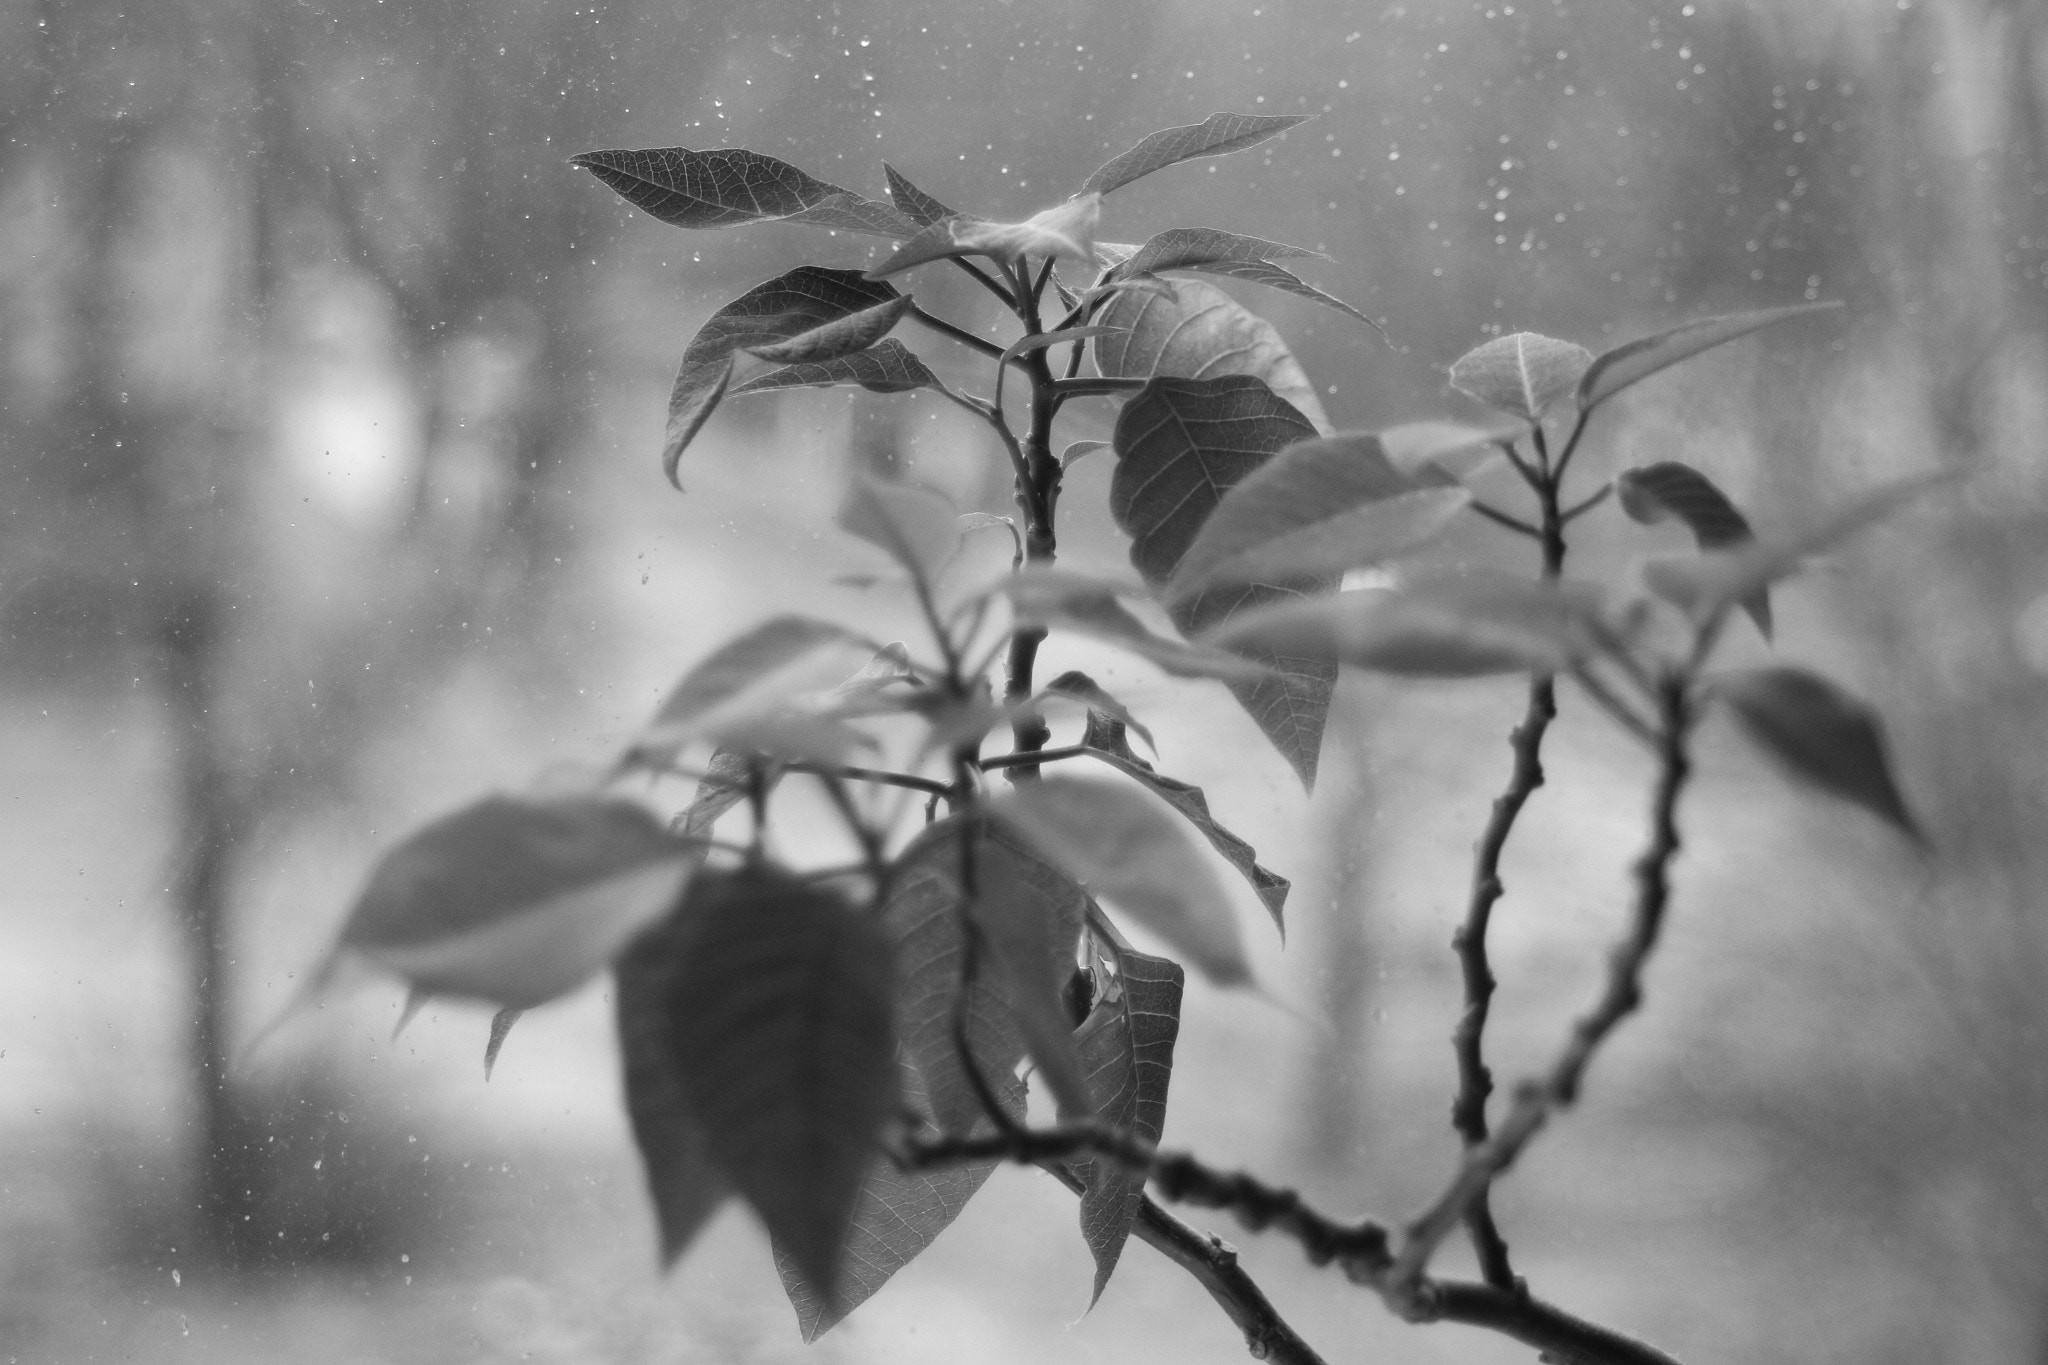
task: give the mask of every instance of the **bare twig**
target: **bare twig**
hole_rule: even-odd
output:
[[[1542,532],[1535,526],[1521,519],[1475,499],[1467,505],[1472,511],[1514,532],[1533,538],[1541,539]]]

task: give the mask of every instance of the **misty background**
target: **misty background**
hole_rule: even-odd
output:
[[[10,0],[0,8],[0,1288],[0,1356],[12,1361],[579,1362],[1242,1359],[1243,1343],[1191,1279],[1135,1249],[1092,1314],[1071,1198],[1033,1171],[1002,1171],[932,1251],[815,1347],[802,1347],[752,1215],[736,1207],[664,1278],[618,1096],[606,982],[523,1019],[486,1085],[484,1008],[436,1002],[393,1041],[401,989],[366,977],[249,1050],[330,939],[377,850],[455,803],[605,762],[684,667],[754,618],[796,607],[893,628],[898,605],[823,584],[861,561],[829,519],[852,469],[901,472],[986,511],[1009,510],[1001,452],[933,397],[808,392],[725,404],[668,488],[657,465],[666,390],[688,337],[725,300],[802,262],[858,267],[888,245],[794,225],[684,234],[633,211],[566,161],[592,147],[745,145],[872,196],[885,158],[941,200],[1009,220],[1050,205],[1143,134],[1220,110],[1317,116],[1255,152],[1154,175],[1106,205],[1105,239],[1200,224],[1323,250],[1307,277],[1383,321],[1389,340],[1289,295],[1232,286],[1290,342],[1340,428],[1473,413],[1445,388],[1444,367],[1487,336],[1526,328],[1602,348],[1697,315],[1823,298],[1848,306],[1732,346],[1638,388],[1597,420],[1578,478],[1671,458],[1706,470],[1767,533],[1874,482],[1956,459],[1981,471],[1779,592],[1779,656],[1825,669],[1885,714],[1902,785],[1939,849],[1920,859],[1861,813],[1792,791],[1729,727],[1709,726],[1648,1005],[1598,1058],[1582,1106],[1548,1130],[1494,1196],[1519,1268],[1542,1295],[1699,1362],[2048,1360],[2048,914],[2041,902],[2048,671],[2048,10],[2029,0],[1407,0],[724,2],[600,0]],[[1506,776],[1518,686],[1345,684],[1312,801],[1221,692],[1064,645],[1155,725],[1164,770],[1191,782],[1297,886],[1285,952],[1257,922],[1262,972],[1299,1016],[1190,986],[1166,1142],[1288,1182],[1338,1213],[1412,1213],[1451,1170],[1453,958],[1471,841]],[[1644,828],[1646,761],[1567,693],[1548,768],[1506,860],[1491,1056],[1504,1081],[1540,1064],[1593,986]],[[1197,1218],[1232,1239],[1293,1324],[1333,1361],[1525,1361],[1528,1350],[1456,1327],[1411,1328],[1283,1242]],[[1076,467],[1062,502],[1063,555],[1085,566],[1119,563],[1101,455]],[[1687,540],[1604,511],[1578,524],[1572,567],[1594,577]],[[927,268],[919,301],[975,327],[990,320],[966,282]],[[1475,522],[1452,553],[1514,564],[1526,548]],[[944,372],[986,387],[923,333],[905,338]],[[1090,399],[1067,437],[1106,434],[1114,407]]]

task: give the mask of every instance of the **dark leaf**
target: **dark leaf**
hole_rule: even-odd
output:
[[[1156,743],[1149,729],[1120,701],[1101,687],[1088,675],[1077,670],[1069,670],[1046,685],[1044,692],[1073,698],[1094,712],[1114,719],[1121,726],[1138,735],[1156,753]]]
[[[1213,849],[1242,874],[1284,934],[1285,927],[1283,913],[1291,882],[1258,863],[1255,848],[1215,819],[1201,788],[1155,772],[1137,756],[1123,736],[1121,722],[1100,723],[1092,716],[1082,743],[1096,751],[1095,756],[1146,785],[1168,803],[1201,834]]]
[[[824,324],[789,339],[768,345],[748,348],[757,358],[779,364],[818,363],[834,360],[865,350],[879,341],[900,321],[913,302],[907,294]]]
[[[488,1082],[504,1043],[511,1029],[524,1012],[520,1009],[504,1008],[496,1012],[491,1021],[484,1059],[485,1078]]]
[[[1839,307],[1839,302],[1827,301],[1698,320],[1616,347],[1591,362],[1578,383],[1578,401],[1581,412],[1590,412],[1596,405],[1636,382],[1713,347],[1738,338],[1782,320]]]
[[[879,1134],[898,1108],[898,1077],[892,1013],[895,980],[893,947],[872,920],[825,888],[769,868],[750,868],[734,873],[702,872],[685,901],[683,915],[696,921],[664,1005],[684,1094],[704,1132],[708,1150],[823,1300],[835,1303],[855,1203],[879,1148]]]
[[[1120,334],[1099,339],[1094,348],[1097,371],[1107,378],[1175,378],[1211,380],[1238,374],[1258,379],[1312,426],[1309,436],[1328,429],[1327,417],[1309,379],[1272,325],[1242,307],[1220,290],[1198,279],[1160,279],[1158,290],[1121,292],[1096,314],[1098,322],[1120,329]]]
[[[759,375],[730,390],[736,395],[805,387],[827,387],[853,383],[872,392],[891,393],[942,387],[937,376],[914,354],[893,338],[886,338],[870,349],[825,362],[788,365]]]
[[[1100,1001],[1077,1033],[1077,1044],[1102,1121],[1156,1144],[1162,1133],[1185,975],[1176,963],[1123,948],[1115,952],[1114,998]],[[1071,1168],[1084,1185],[1079,1214],[1083,1234],[1096,1263],[1092,1302],[1099,1299],[1117,1263],[1142,1199],[1144,1176],[1107,1159],[1074,1163]]]
[[[1559,399],[1573,393],[1594,357],[1582,346],[1533,333],[1523,332],[1497,338],[1472,350],[1453,364],[1448,375],[1453,388],[1491,407],[1535,423]]]
[[[804,266],[753,288],[712,315],[687,345],[670,397],[662,465],[671,482],[676,482],[679,459],[729,388],[736,354],[753,348],[774,345],[900,298],[894,287],[865,279],[859,272]]]
[[[1047,775],[1036,782],[1015,785],[988,802],[988,810],[1023,834],[1043,857],[1165,941],[1216,985],[1246,985],[1252,979],[1231,900],[1181,823],[1157,798],[1125,783]]]
[[[1246,115],[1220,112],[1211,115],[1200,124],[1178,126],[1153,133],[1096,170],[1083,185],[1082,192],[1107,193],[1155,171],[1186,160],[1223,155],[1249,148],[1307,120],[1303,117]]]
[[[657,1221],[664,1265],[673,1263],[733,1190],[730,1182],[711,1157],[703,1129],[685,1093],[677,1061],[678,1041],[671,1023],[669,1006],[696,920],[678,912],[636,939],[615,962],[617,1024],[623,1061],[625,1101],[635,1141],[640,1152]]]
[[[1283,448],[1317,433],[1300,413],[1258,379],[1235,375],[1209,380],[1158,379],[1125,404],[1113,436],[1119,459],[1111,484],[1111,510],[1119,525],[1133,538],[1131,561],[1155,591],[1163,589],[1205,521],[1228,490]],[[1230,684],[1235,695],[1308,788],[1312,787],[1337,666],[1327,657],[1269,652],[1250,656],[1273,671],[1270,676]],[[1332,581],[1306,584],[1265,584],[1214,590],[1174,606],[1175,625],[1190,635],[1213,627],[1239,610],[1301,595],[1303,588],[1335,587]]]
[[[1638,523],[1653,524],[1675,517],[1692,531],[1701,550],[1721,549],[1754,541],[1754,535],[1747,520],[1705,475],[1677,462],[1661,462],[1624,471],[1614,483],[1623,510]],[[1771,614],[1767,586],[1749,597],[1743,605],[1767,640],[1771,634]]]
[[[884,162],[884,169],[891,198],[901,212],[919,227],[926,227],[945,219],[957,216],[953,210],[916,187],[892,167]]]
[[[1727,674],[1715,680],[1714,693],[1728,702],[1744,730],[1795,776],[1831,794],[1864,807],[1919,842],[1925,841],[1906,807],[1892,776],[1880,720],[1867,705],[1815,674],[1786,666]]]
[[[352,910],[339,941],[407,978],[419,993],[480,998],[514,1010],[532,1007],[569,991],[601,969],[622,945],[672,907],[695,862],[690,846],[669,834],[655,816],[632,801],[591,797],[525,798],[493,796],[427,825],[382,857]]]
[[[1323,253],[1208,228],[1176,228],[1157,234],[1112,270],[1111,279],[1117,280],[1174,270],[1199,272],[1260,283],[1322,303],[1377,328],[1377,323],[1352,306],[1307,284],[1274,261],[1302,257],[1322,258]]]
[[[742,149],[662,149],[593,151],[572,158],[571,164],[587,170],[632,203],[666,223],[683,228],[712,229],[750,222],[782,220],[814,224],[883,237],[902,238],[912,235],[916,226],[888,205],[816,179],[784,161]]]

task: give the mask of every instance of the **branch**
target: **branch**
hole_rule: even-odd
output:
[[[1472,511],[1512,531],[1532,538],[1541,539],[1543,534],[1537,527],[1523,520],[1475,499],[1467,505]]]
[[[1461,1282],[1437,1282],[1432,1286],[1436,1320],[1486,1328],[1539,1349],[1544,1360],[1563,1365],[1678,1365],[1671,1357],[1645,1343],[1580,1318],[1525,1293]]]
[[[913,302],[909,308],[909,314],[913,319],[971,349],[991,358],[999,358],[1004,355],[1004,348],[928,312]]]
[[[1433,1250],[1484,1196],[1492,1181],[1509,1167],[1554,1110],[1571,1106],[1595,1051],[1614,1028],[1641,1004],[1641,971],[1657,941],[1669,898],[1669,864],[1681,845],[1675,819],[1678,799],[1691,770],[1687,742],[1693,718],[1686,675],[1667,676],[1660,685],[1660,769],[1653,798],[1651,842],[1633,869],[1638,890],[1628,932],[1611,953],[1605,986],[1594,1008],[1574,1025],[1564,1048],[1545,1076],[1522,1083],[1509,1113],[1487,1141],[1469,1150],[1461,1169],[1444,1195],[1411,1226],[1394,1275],[1397,1282],[1420,1285]]]
[[[831,778],[844,778],[905,788],[939,796],[951,796],[954,790],[950,785],[935,779],[891,771],[836,764],[819,763],[806,760],[785,760],[784,767],[789,771]]]

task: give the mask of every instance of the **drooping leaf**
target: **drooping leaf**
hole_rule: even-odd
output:
[[[1243,374],[1259,380],[1312,426],[1311,435],[1329,430],[1328,419],[1310,381],[1274,327],[1207,282],[1190,279],[1160,279],[1160,290],[1120,293],[1096,314],[1098,322],[1121,329],[1119,335],[1099,339],[1094,349],[1096,367],[1104,377],[1211,379]]]
[[[721,816],[745,799],[756,761],[744,754],[720,747],[714,751],[688,805],[673,824],[677,832],[686,837],[706,836]],[[769,781],[775,781],[779,774],[770,773]]]
[[[1044,692],[1073,698],[1095,713],[1112,718],[1131,732],[1137,734],[1156,754],[1157,745],[1150,731],[1122,702],[1102,688],[1088,675],[1078,670],[1069,670],[1045,685]]]
[[[1960,467],[1950,467],[1883,485],[1798,532],[1706,552],[1688,559],[1659,559],[1644,565],[1644,579],[1651,590],[1688,612],[1697,621],[1708,620],[1737,602],[1745,602],[1772,583],[1795,572],[1805,560],[1890,515],[1914,499],[1968,472]]]
[[[1082,458],[1097,451],[1111,448],[1111,442],[1096,440],[1083,440],[1070,443],[1059,458],[1063,471],[1070,468]]]
[[[1502,456],[1501,442],[1515,440],[1528,430],[1526,423],[1503,429],[1491,429],[1438,421],[1423,421],[1390,427],[1379,433],[1379,440],[1388,460],[1403,473],[1422,484],[1464,479]]]
[[[1152,133],[1096,170],[1083,185],[1082,192],[1105,194],[1155,171],[1186,160],[1218,156],[1250,148],[1307,120],[1299,116],[1261,116],[1218,112],[1198,124],[1178,126]]]
[[[1158,379],[1128,401],[1120,415],[1113,438],[1119,459],[1111,484],[1111,514],[1132,539],[1131,561],[1155,592],[1165,587],[1203,523],[1228,491],[1282,448],[1317,434],[1299,412],[1256,378],[1235,375],[1209,380]],[[1328,656],[1268,653],[1249,656],[1272,671],[1270,676],[1230,684],[1235,695],[1307,787],[1312,787],[1337,666]],[[1217,589],[1173,605],[1174,623],[1188,635],[1210,629],[1238,611],[1336,586],[1332,581],[1259,584]]]
[[[1828,793],[1864,807],[1919,842],[1925,840],[1902,799],[1892,775],[1880,719],[1870,707],[1818,675],[1788,666],[1726,674],[1714,680],[1713,694],[1727,701],[1744,730],[1796,777]]]
[[[1234,686],[1255,684],[1266,679],[1266,670],[1235,655],[1155,634],[1118,599],[1135,592],[1130,585],[1057,567],[1027,566],[997,582],[990,590],[1009,597],[1020,623],[1064,630],[1112,643],[1139,655],[1174,676],[1216,678]]]
[[[950,816],[927,827],[899,857],[881,920],[896,940],[903,969],[898,1003],[900,1036],[926,1084],[933,1117],[948,1132],[971,1132],[986,1119],[955,1047],[953,1019],[962,973],[961,907],[965,899],[984,944],[968,1009],[968,1034],[982,1078],[1002,1097],[1011,1070],[1027,1051],[1066,1111],[1087,1113],[1089,1102],[1059,994],[1071,972],[1086,899],[1073,880],[1024,841],[999,824]],[[961,842],[972,837],[975,896],[964,898],[966,864]]]
[[[505,1041],[511,1029],[525,1011],[509,1007],[498,1010],[491,1020],[484,1058],[485,1080],[489,1080]]]
[[[1285,935],[1284,910],[1291,882],[1257,862],[1256,852],[1250,844],[1214,818],[1202,788],[1159,773],[1137,756],[1123,735],[1124,722],[1105,714],[1091,716],[1082,741],[1096,758],[1146,785],[1179,813],[1246,881]]]
[[[634,1138],[641,1156],[656,1217],[663,1263],[672,1265],[730,1194],[733,1185],[711,1156],[703,1128],[685,1092],[677,1060],[678,1044],[669,1009],[685,954],[698,923],[695,916],[677,912],[636,939],[614,963],[616,1017],[624,1070],[624,1096]]]
[[[1837,301],[1825,301],[1697,320],[1618,346],[1593,360],[1578,383],[1578,401],[1581,412],[1588,412],[1622,389],[1704,351],[1786,319],[1841,307]]]
[[[960,550],[961,532],[957,510],[943,494],[906,483],[865,478],[855,480],[838,514],[837,523],[844,530],[884,550],[920,582],[928,586]]]
[[[859,272],[804,266],[757,286],[712,314],[687,346],[670,397],[663,455],[663,470],[674,484],[680,457],[730,387],[736,354],[751,348],[774,345],[900,298],[894,287],[865,279]]]
[[[822,362],[793,364],[764,372],[729,390],[734,396],[803,387],[828,387],[852,384],[876,393],[895,393],[942,386],[937,376],[912,352],[894,338],[886,338],[869,349]]]
[[[712,229],[759,221],[794,221],[896,239],[911,236],[916,226],[894,208],[818,179],[776,158],[738,148],[707,149],[658,148],[654,149],[593,151],[573,157],[570,164],[589,171],[631,203],[666,223],[683,228]]]
[[[891,198],[899,210],[919,227],[925,227],[945,219],[957,216],[954,211],[917,187],[890,165],[883,163]]]
[[[837,1306],[826,1302],[804,1279],[794,1258],[779,1245],[774,1248],[776,1266],[806,1344],[813,1341],[882,1288],[893,1274],[918,1256],[957,1217],[999,1163],[994,1160],[925,1171],[903,1171],[886,1155],[872,1163],[854,1210]],[[906,1057],[901,1066],[904,1106],[915,1113],[927,1110],[922,1078]],[[1009,1077],[1011,1088],[1004,1092],[1012,1118],[1023,1120],[1022,1087]]]
[[[1419,488],[1391,464],[1377,437],[1367,432],[1306,440],[1281,450],[1234,485],[1206,520],[1180,560],[1164,592],[1169,601],[1183,600],[1214,584],[1326,577],[1403,555],[1433,539],[1470,502],[1470,494],[1460,487]]]
[[[1701,550],[1715,550],[1748,543],[1756,538],[1747,520],[1708,477],[1677,462],[1661,462],[1624,471],[1614,482],[1621,508],[1634,520],[1649,525],[1675,517],[1692,531]],[[1752,594],[1743,605],[1767,640],[1773,631],[1767,586]]]
[[[1163,1129],[1174,1047],[1178,1031],[1184,975],[1178,964],[1129,949],[1116,949],[1115,998],[1099,1001],[1077,1034],[1077,1044],[1102,1121],[1156,1144]],[[1096,1263],[1091,1305],[1098,1301],[1117,1264],[1142,1200],[1144,1176],[1115,1162],[1099,1159],[1071,1164],[1071,1170],[1083,1183],[1080,1211],[1081,1230]]]
[[[431,823],[388,852],[378,863],[342,930],[340,942],[408,979],[419,993],[478,998],[517,1010],[561,996],[598,972],[628,940],[667,911],[681,892],[695,860],[688,845],[670,835],[650,812],[632,801],[591,797],[534,798],[493,796]]]
[[[1231,900],[1178,819],[1154,797],[1126,783],[1047,775],[1037,782],[1015,786],[988,801],[992,814],[1014,827],[1046,858],[1098,896],[1157,934],[1218,986],[1243,985],[1251,978]]]
[[[854,1206],[879,1147],[881,1130],[897,1110],[899,1078],[893,1026],[894,950],[874,921],[828,889],[778,870],[753,866],[734,873],[700,873],[682,911],[697,921],[664,1003],[684,1095],[703,1129],[708,1150],[825,1302],[835,1303]]]
[[[636,752],[671,752],[699,736],[724,739],[731,748],[746,749],[744,730],[763,716],[779,714],[793,697],[828,685],[828,680],[842,670],[847,653],[879,649],[876,643],[834,623],[787,613],[768,620],[725,644],[684,675],[658,709],[647,730],[635,744]]]
[[[1582,346],[1533,333],[1521,332],[1493,339],[1467,353],[1452,365],[1449,374],[1451,386],[1484,404],[1534,423],[1558,400],[1572,394],[1594,357]]]
[[[758,358],[778,364],[824,363],[865,350],[879,341],[897,324],[913,302],[907,294],[895,298],[823,324],[789,339],[747,349]]]
[[[1100,195],[1086,194],[1047,209],[1022,222],[997,222],[969,215],[953,215],[921,229],[870,272],[870,278],[880,280],[935,260],[977,255],[1003,262],[1016,262],[1028,256],[1073,261],[1091,269],[1095,263],[1094,234],[1100,218]]]
[[[1377,328],[1377,324],[1353,306],[1305,283],[1290,271],[1275,264],[1277,260],[1297,258],[1323,258],[1323,253],[1208,228],[1174,228],[1156,235],[1111,270],[1112,281],[1175,270],[1194,271],[1258,283],[1322,303]]]
[[[1584,623],[1594,606],[1580,585],[1525,580],[1490,571],[1427,580],[1395,588],[1362,589],[1268,608],[1236,618],[1213,634],[1212,641],[1225,648],[1327,650],[1344,663],[1371,670],[1418,677],[1466,677],[1513,672],[1553,673],[1567,667],[1590,647]]]

